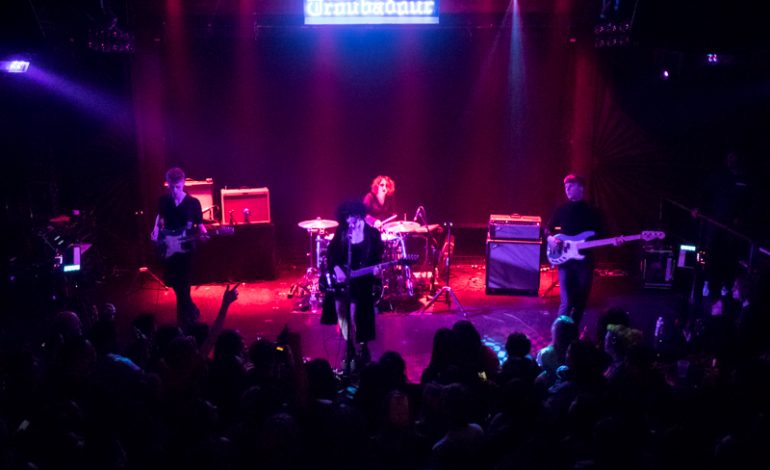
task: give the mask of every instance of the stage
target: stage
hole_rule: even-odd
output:
[[[445,295],[440,296],[433,306],[422,311],[430,298],[427,292],[408,301],[394,301],[392,310],[379,313],[376,320],[377,339],[369,345],[375,359],[388,350],[396,350],[404,356],[410,380],[417,381],[430,359],[433,334],[439,327],[451,327],[454,322],[466,318],[474,323],[486,343],[502,354],[507,335],[516,331],[524,332],[531,340],[533,354],[550,341],[550,326],[555,317],[559,302],[558,285],[546,292],[556,278],[556,269],[542,270],[539,295],[489,295],[485,293],[485,266],[483,258],[462,261],[451,269],[450,287],[464,309],[453,301],[448,304]],[[279,266],[277,280],[242,283],[239,288],[239,297],[229,310],[224,327],[239,330],[247,345],[259,336],[274,339],[285,326],[301,335],[302,356],[309,358],[323,357],[329,360],[333,367],[339,367],[343,358],[344,348],[337,326],[320,325],[320,311],[297,309],[298,297],[289,295],[291,287],[304,273],[304,268],[297,266]],[[596,317],[609,307],[621,307],[630,312],[632,326],[643,330],[647,340],[651,342],[657,316],[672,318],[679,314],[683,302],[681,296],[670,290],[644,290],[638,277],[621,270],[596,269],[592,297],[580,330],[590,337],[595,337]],[[97,298],[116,304],[120,334],[128,334],[131,320],[140,313],[154,313],[158,325],[175,321],[175,298],[172,289],[165,290],[148,275],[127,272],[110,280],[104,285]],[[204,284],[193,287],[192,296],[201,311],[201,320],[211,324],[217,314],[225,284]]]

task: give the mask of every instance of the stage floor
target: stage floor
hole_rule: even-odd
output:
[[[465,310],[464,315],[455,301],[447,304],[443,295],[433,306],[421,312],[430,297],[425,295],[408,302],[396,302],[394,311],[379,313],[376,320],[377,339],[369,345],[374,359],[387,350],[396,350],[405,357],[409,379],[416,382],[429,361],[434,331],[441,327],[451,327],[454,322],[466,318],[474,323],[486,343],[502,353],[506,337],[517,330],[531,338],[533,354],[550,341],[550,328],[559,303],[559,288],[555,287],[543,295],[556,276],[555,269],[541,272],[540,292],[538,296],[491,295],[485,294],[485,268],[482,260],[478,263],[459,264],[453,267],[450,283],[453,292]],[[239,299],[230,308],[224,327],[239,330],[247,344],[259,337],[274,339],[285,326],[302,336],[302,356],[310,358],[323,357],[330,361],[333,367],[339,367],[344,353],[344,347],[337,326],[320,325],[320,312],[297,310],[297,297],[289,297],[290,287],[303,275],[304,269],[299,267],[283,267],[276,280],[244,283],[239,287]],[[580,330],[594,338],[597,315],[610,307],[620,306],[630,312],[633,326],[642,330],[650,342],[656,319],[661,315],[668,317],[676,316],[682,304],[681,296],[669,290],[643,290],[639,280],[620,271],[596,270],[591,300]],[[113,302],[118,310],[119,329],[126,332],[131,321],[138,313],[154,313],[158,324],[175,322],[175,298],[172,290],[164,290],[153,280],[144,276],[137,279],[133,276],[125,276],[112,282],[104,300]],[[201,319],[210,324],[218,311],[225,284],[207,284],[193,287],[192,296],[201,311]]]

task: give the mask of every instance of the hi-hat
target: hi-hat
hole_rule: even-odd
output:
[[[337,221],[317,218],[318,219],[312,219],[299,222],[298,225],[300,227],[307,230],[323,230],[328,229],[335,228],[339,225]]]
[[[396,233],[415,232],[420,228],[420,224],[416,222],[410,221],[394,221],[383,225],[383,231]]]

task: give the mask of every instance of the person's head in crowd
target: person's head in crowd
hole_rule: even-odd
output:
[[[305,364],[305,369],[307,374],[310,398],[314,400],[326,400],[330,401],[335,399],[336,393],[336,383],[333,370],[330,364],[326,359],[318,358],[310,361]]]
[[[380,358],[379,362],[382,367],[387,378],[391,385],[392,386],[397,386],[407,382],[406,367],[406,363],[401,354],[395,351],[386,351]]]
[[[456,339],[455,334],[450,328],[443,327],[436,330],[433,337],[432,350],[430,362],[433,365],[437,367],[442,367],[454,363],[456,348]]]
[[[590,342],[583,340],[574,340],[569,346],[567,350],[566,365],[569,371],[569,376],[574,380],[584,382],[591,382],[601,379],[603,376],[605,361],[600,351]]]
[[[620,307],[612,307],[600,315],[597,321],[597,330],[596,338],[599,345],[602,349],[604,346],[604,339],[609,325],[615,325],[630,326],[630,315],[626,310]]]
[[[457,350],[461,360],[468,361],[478,360],[478,357],[473,357],[478,355],[482,348],[481,336],[473,324],[467,320],[459,320],[452,327],[452,331],[454,332],[457,344]]]
[[[101,356],[117,352],[117,329],[114,321],[108,320],[98,320],[93,326],[89,335],[92,343],[97,353]]]
[[[134,318],[132,325],[134,336],[138,338],[148,339],[152,339],[155,334],[156,327],[154,314],[148,313],[143,313]]]
[[[551,343],[556,351],[565,351],[572,341],[578,338],[578,329],[573,319],[565,315],[561,315],[554,320],[551,327],[551,333],[552,339]]]
[[[731,290],[731,295],[733,299],[737,301],[743,305],[748,304],[750,297],[751,288],[751,284],[747,276],[743,275],[736,277]]]
[[[443,388],[442,399],[442,411],[445,419],[451,429],[465,426],[469,423],[472,415],[472,407],[470,395],[466,387],[457,383],[453,383]]]
[[[105,303],[99,310],[98,320],[103,321],[115,321],[117,312],[115,305],[111,303]]]
[[[216,341],[214,349],[214,359],[218,360],[234,358],[238,359],[242,359],[242,355],[244,350],[244,345],[242,337],[236,330],[230,329],[226,329],[221,332]]]
[[[176,371],[182,371],[187,370],[193,366],[197,352],[197,346],[193,338],[181,335],[171,340],[167,348],[163,360],[170,369]]]
[[[64,341],[82,336],[82,325],[80,319],[76,313],[71,311],[62,311],[57,313],[53,320],[53,332],[57,335]]]
[[[188,329],[188,333],[195,341],[198,347],[200,348],[208,338],[210,332],[210,328],[208,324],[200,321],[196,321],[191,324]]]
[[[604,350],[615,360],[621,360],[627,357],[632,348],[639,347],[643,344],[643,336],[641,331],[617,324],[610,324],[605,335]]]
[[[523,332],[513,332],[507,338],[505,348],[507,354],[509,358],[524,358],[530,355],[531,351],[531,341]]]
[[[166,355],[166,351],[173,340],[183,335],[178,325],[166,324],[160,326],[157,330],[154,337],[152,356],[157,358],[161,358]]]

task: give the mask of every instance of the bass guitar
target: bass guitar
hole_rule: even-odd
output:
[[[197,240],[206,239],[211,237],[231,235],[235,233],[235,228],[231,226],[222,226],[215,229],[209,229],[206,234],[188,235],[186,230],[160,230],[156,245],[158,256],[164,259],[166,259],[177,253],[187,253],[191,251],[191,246],[190,242]]]
[[[353,270],[352,269],[347,279],[353,279],[372,274],[376,271],[381,271],[389,267],[397,265],[403,266],[412,264],[419,259],[417,254],[412,254],[399,259],[386,262]],[[338,278],[344,278],[344,273],[339,266],[335,266],[333,270],[329,270],[324,273],[320,280],[320,287],[323,292],[332,292],[336,294],[344,293],[345,289],[345,281],[339,281]]]
[[[592,231],[586,231],[574,236],[570,236],[562,234],[558,234],[554,236],[558,241],[555,246],[548,245],[547,256],[550,263],[554,265],[559,265],[573,259],[578,260],[584,259],[585,255],[581,254],[581,250],[589,249],[601,246],[616,244],[616,240],[620,239],[624,242],[629,241],[641,240],[648,241],[665,238],[665,233],[661,231],[644,231],[638,234],[603,239],[591,240],[586,240],[596,233]]]

